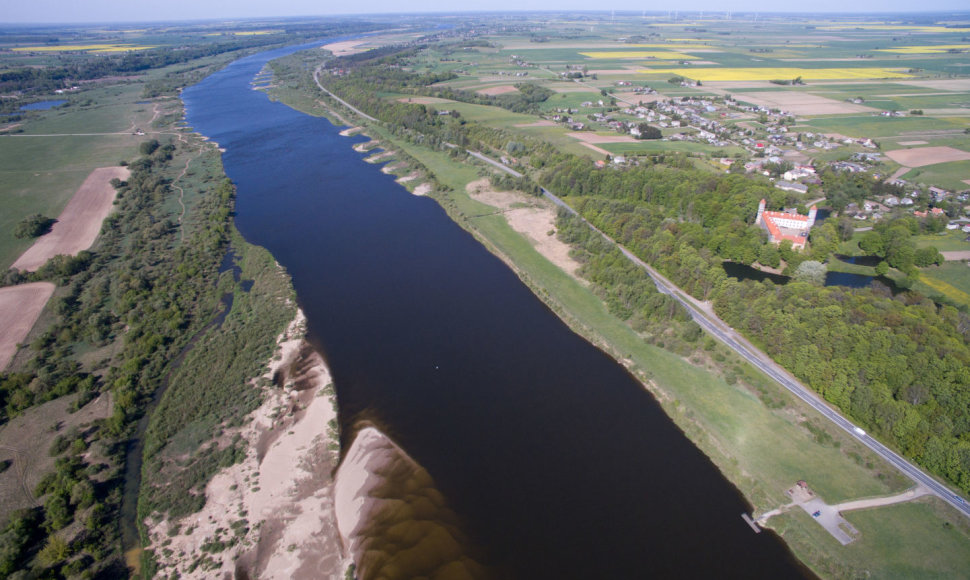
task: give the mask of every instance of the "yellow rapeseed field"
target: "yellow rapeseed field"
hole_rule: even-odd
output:
[[[970,295],[963,291],[953,286],[948,283],[933,277],[924,275],[919,279],[924,283],[948,298],[957,302],[965,304],[970,304]]]
[[[661,43],[639,44],[631,44],[625,45],[625,47],[636,48],[657,48],[666,50],[677,51],[702,50],[709,50],[714,46],[707,44],[701,44],[694,42],[696,43]]]
[[[913,76],[900,71],[905,69],[871,68],[825,68],[815,69],[782,67],[746,68],[714,68],[690,67],[692,68],[642,69],[640,73],[664,75],[677,75],[692,79],[703,81],[762,81],[794,79],[800,77],[804,80],[844,80],[894,78],[909,78]]]
[[[903,54],[938,54],[945,53],[950,50],[961,50],[963,51],[970,50],[970,44],[956,44],[952,45],[916,46],[906,46],[884,49],[874,49],[878,51]]]
[[[219,36],[225,34],[230,34],[240,36],[247,36],[262,35],[273,34],[281,31],[275,30],[258,30],[256,31],[233,31],[221,32],[207,33],[206,36]]]
[[[668,60],[696,60],[697,57],[683,53],[678,52],[658,51],[605,51],[603,52],[581,52],[580,54],[593,59],[645,59]]]
[[[21,52],[61,52],[76,51],[99,52],[117,52],[152,49],[156,47],[152,46],[120,45],[107,44],[93,44],[89,45],[68,45],[48,46],[16,47],[11,50]]]

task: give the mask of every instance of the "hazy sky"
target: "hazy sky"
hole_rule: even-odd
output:
[[[7,0],[0,16],[0,23],[26,23],[123,22],[325,15],[367,13],[436,12],[463,10],[637,10],[665,10],[676,7],[680,10],[785,12],[829,12],[954,11],[970,9],[966,0],[925,0],[915,3],[910,0],[814,0],[810,2],[795,0],[754,1],[750,0],[687,0],[666,3],[630,0],[615,0],[610,3],[586,0],[534,0],[528,3],[517,0],[466,0],[457,2],[441,0],[369,0],[365,2],[340,2],[333,0],[163,0],[143,2],[131,0]]]

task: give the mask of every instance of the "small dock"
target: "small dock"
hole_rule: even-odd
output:
[[[742,513],[741,516],[744,521],[750,526],[755,533],[760,533],[762,530],[749,514],[745,513]]]

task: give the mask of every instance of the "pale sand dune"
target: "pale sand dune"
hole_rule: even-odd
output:
[[[34,272],[55,255],[76,255],[81,251],[90,248],[99,234],[103,220],[110,213],[116,193],[110,182],[114,177],[125,181],[131,173],[126,167],[116,166],[95,169],[86,179],[65,207],[50,232],[42,236],[12,264],[12,268]]]
[[[55,289],[55,284],[48,282],[36,282],[20,285],[0,288],[0,372],[8,365],[16,353],[18,344],[24,340],[30,331]]]
[[[368,41],[364,40],[352,40],[350,41],[346,41],[327,44],[322,46],[323,49],[328,50],[336,56],[340,56],[356,54],[368,50],[360,47]]]
[[[206,504],[203,510],[175,522],[146,520],[159,564],[159,571],[166,576],[176,571],[183,578],[220,578],[244,570],[249,578],[342,579],[348,564],[337,533],[334,510],[332,472],[336,463],[336,454],[328,448],[327,424],[336,417],[333,399],[320,391],[331,382],[330,374],[322,358],[303,341],[305,318],[300,311],[280,340],[280,358],[272,362],[266,378],[283,372],[285,388],[272,387],[265,403],[251,414],[249,424],[240,431],[249,445],[246,460],[218,473],[206,488]],[[219,528],[231,531],[231,524],[245,517],[249,530],[238,544],[209,556],[218,563],[218,568],[205,570],[201,566],[189,573],[189,568],[206,542],[214,539]],[[159,547],[167,542],[172,555],[167,558]],[[179,533],[169,534],[175,525],[180,525]]]

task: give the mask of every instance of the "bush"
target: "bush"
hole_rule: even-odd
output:
[[[17,224],[14,229],[13,234],[16,238],[23,239],[35,238],[48,233],[56,220],[45,216],[41,214],[34,214],[29,216]]]

